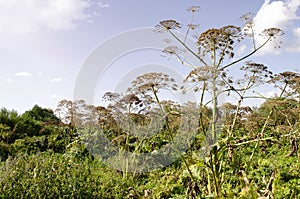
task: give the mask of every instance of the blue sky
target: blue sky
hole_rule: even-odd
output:
[[[55,108],[60,99],[73,99],[74,89],[77,77],[83,64],[93,50],[102,43],[114,35],[137,28],[153,27],[162,20],[169,19],[174,19],[184,24],[189,23],[190,16],[186,9],[191,6],[196,5],[200,6],[200,11],[197,15],[196,21],[200,24],[200,30],[232,24],[240,25],[239,17],[248,12],[253,12],[256,16],[258,30],[271,26],[282,28],[286,33],[282,39],[284,43],[278,51],[268,47],[254,59],[269,66],[276,72],[287,70],[297,71],[299,67],[300,39],[300,0],[282,0],[278,1],[262,0],[249,1],[237,0],[148,0],[106,0],[101,1],[91,0],[18,0],[12,1],[0,0],[0,107],[4,107],[22,112],[31,108],[36,104],[44,107]],[[107,84],[119,85],[122,77],[126,76],[126,70],[132,70],[129,65],[143,65],[143,56],[145,63],[150,63],[149,57],[162,64],[173,63],[159,57],[160,53],[146,52],[136,55],[138,61],[133,61],[134,57],[129,56],[121,59],[114,65],[114,69],[103,78],[116,80]],[[104,82],[100,82],[95,93],[95,101],[101,98],[101,88],[110,88]],[[267,94],[272,94],[273,90],[265,90]],[[124,65],[123,70],[118,70],[119,65]],[[118,78],[114,75],[119,72]]]

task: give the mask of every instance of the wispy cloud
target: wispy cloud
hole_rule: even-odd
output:
[[[105,3],[102,1],[98,3],[97,2],[98,7],[103,8],[107,8],[111,6],[107,3]]]
[[[14,81],[10,78],[4,78],[4,81],[8,82],[12,82]]]
[[[59,97],[55,94],[54,94],[50,96],[51,97],[49,98],[56,99]]]
[[[16,75],[14,76],[23,77],[31,77],[32,75],[32,73],[26,72],[19,72],[14,74]]]
[[[239,46],[237,53],[238,56],[243,55],[247,48],[247,46],[246,45],[243,45]]]
[[[61,82],[62,80],[62,78],[54,78],[49,81],[53,82]]]
[[[49,1],[33,0],[20,0],[8,1],[0,0],[0,32],[4,32],[8,34],[15,33],[25,33],[36,32],[42,29],[55,30],[66,30],[71,29],[75,27],[77,21],[82,21],[87,20],[92,17],[86,10],[93,4],[88,0],[53,0]]]
[[[257,33],[256,38],[258,44],[261,44],[264,40],[263,38],[259,36],[259,32],[260,33],[265,29],[274,27],[275,28],[279,28],[283,30],[284,32],[288,32],[293,26],[296,20],[299,20],[299,16],[297,16],[297,11],[300,6],[300,1],[298,0],[283,0],[275,1],[265,0],[265,2],[257,13],[254,19],[255,21],[255,26],[254,28]],[[281,49],[274,49],[274,43],[270,42],[266,48],[265,47],[263,53],[279,53]]]

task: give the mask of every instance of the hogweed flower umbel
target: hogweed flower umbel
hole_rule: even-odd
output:
[[[174,30],[179,29],[181,28],[181,24],[174,20],[163,20],[165,21],[161,21],[156,27],[157,28],[161,31],[166,30]]]
[[[213,55],[215,60],[216,56],[216,55],[211,53],[217,52],[215,51],[219,52],[219,64],[223,60],[225,55],[228,55],[229,58],[233,58],[234,54],[233,50],[234,48],[234,44],[240,42],[243,37],[242,38],[241,28],[236,26],[231,25],[229,26],[225,26],[221,28],[217,29],[215,28],[209,29],[201,34],[199,38],[198,39],[197,43],[199,46],[199,56],[204,56],[209,53],[210,53],[212,57]]]

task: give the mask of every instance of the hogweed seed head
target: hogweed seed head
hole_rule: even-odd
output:
[[[186,26],[192,30],[196,30],[195,29],[199,28],[200,25],[194,24],[189,24]]]
[[[153,72],[151,73],[147,73],[143,75],[139,76],[131,83],[132,87],[128,90],[135,94],[141,94],[145,95],[150,93],[152,92],[156,93],[160,90],[162,89],[171,90],[177,90],[178,86],[175,82],[175,79],[170,77],[166,74]]]
[[[277,28],[270,28],[263,30],[263,32],[261,34],[261,36],[271,37],[282,36],[284,33],[281,29]]]
[[[200,8],[200,6],[192,6],[188,8],[187,11],[189,12],[196,13],[194,12],[199,12]]]
[[[214,28],[208,30],[202,33],[198,39],[197,44],[199,45],[198,52],[199,56],[204,56],[209,53],[215,52],[219,52],[219,57],[221,62],[223,60],[225,55],[226,55],[230,58],[234,58],[234,51],[233,53],[234,45],[239,42],[243,39],[241,28],[236,26],[230,25],[218,29]]]
[[[245,14],[240,17],[241,21],[245,24],[251,24],[249,23],[253,24],[253,22],[254,14],[250,12],[249,12]]]
[[[160,32],[164,31],[165,30],[174,30],[179,29],[181,28],[181,24],[174,20],[163,20],[165,21],[161,21],[156,27],[159,31]]]
[[[168,54],[173,55],[174,54],[178,54],[179,50],[180,49],[176,46],[169,46],[165,48],[162,52]]]

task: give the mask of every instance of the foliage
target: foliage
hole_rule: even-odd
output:
[[[30,111],[27,111],[23,114],[22,114],[21,118],[25,120],[34,120],[38,121],[45,122],[48,124],[57,124],[61,121],[54,115],[54,113],[52,110],[39,107],[40,106],[35,105]]]
[[[62,154],[44,153],[38,153],[30,156],[26,155],[17,157],[14,159],[8,159],[1,168],[0,176],[1,174],[0,182],[1,192],[0,197],[5,198],[124,198],[128,194],[130,185],[133,181],[128,180],[124,181],[120,175],[115,173],[107,168],[103,167],[101,163],[94,162],[87,158],[88,159],[79,160],[71,156],[67,156]]]
[[[65,151],[66,147],[72,140],[72,135],[69,128],[66,127],[54,114],[51,110],[44,109],[36,105],[30,110],[19,116],[15,111],[9,111],[3,108],[0,113],[0,131],[1,161],[6,160],[10,156],[14,156],[20,153],[35,153],[39,151],[45,151],[50,150],[61,153]]]

